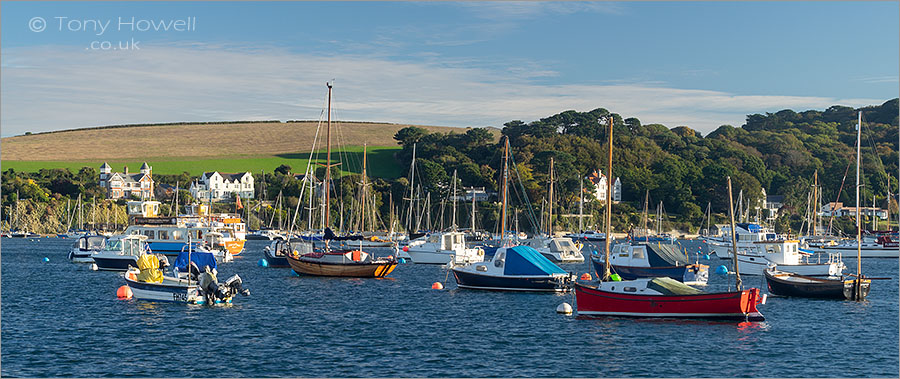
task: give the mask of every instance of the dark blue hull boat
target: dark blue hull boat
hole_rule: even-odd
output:
[[[454,269],[453,273],[457,281],[459,287],[464,288],[475,289],[509,291],[547,291],[551,292],[564,291],[569,289],[560,281],[553,277],[541,276],[529,277],[525,276],[519,277],[482,275]]]
[[[99,270],[118,271],[126,271],[129,266],[137,267],[137,257],[135,256],[102,257],[96,255],[93,257],[96,265]]]

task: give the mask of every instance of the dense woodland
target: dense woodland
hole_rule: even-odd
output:
[[[626,118],[601,108],[586,112],[567,111],[528,123],[516,120],[505,123],[501,133],[511,144],[511,213],[518,216],[520,230],[530,232],[541,228],[541,210],[546,213],[550,157],[555,159],[554,224],[564,229],[577,229],[577,219],[561,215],[578,213],[579,186],[592,187],[585,177],[596,169],[606,170],[607,119],[613,118],[613,176],[622,178],[622,203],[613,205],[614,227],[620,232],[639,224],[647,192],[651,218],[661,200],[666,217],[665,228],[696,234],[709,204],[714,222],[724,222],[728,207],[726,177],[732,177],[735,197],[742,190],[745,204],[758,205],[764,189],[768,195],[785,195],[785,206],[775,226],[778,232],[797,232],[806,208],[814,172],[818,173],[823,202],[840,201],[847,205],[855,204],[853,192],[857,109],[835,105],[825,110],[791,111],[748,115],[743,127],[724,125],[705,136],[688,127],[641,123],[637,118]],[[422,188],[415,207],[423,209],[429,197],[431,220],[419,221],[419,228],[447,226],[452,212],[447,201],[453,171],[457,171],[459,188],[475,186],[496,192],[499,188],[503,139],[498,142],[488,130],[476,128],[462,133],[430,133],[422,128],[410,127],[398,131],[394,137],[403,148],[396,156],[399,165],[409,168],[415,146],[417,191]],[[59,231],[61,219],[68,199],[103,199],[96,170],[87,166],[77,173],[56,169],[27,174],[6,170],[2,175],[3,227],[8,228],[8,213],[18,191],[28,217],[34,231],[49,233]],[[898,98],[877,106],[863,108],[862,199],[897,213],[896,196],[898,189]],[[370,179],[377,216],[385,226],[391,216],[389,204],[393,203],[398,225],[406,225],[410,194],[408,177]],[[264,198],[272,202],[280,191],[284,198],[283,219],[287,219],[287,209],[296,209],[302,183],[294,178],[291,167],[281,166],[266,174]],[[355,174],[341,177],[335,181],[332,209],[334,220],[348,219],[357,206],[361,177]],[[489,230],[495,229],[500,210],[495,200],[478,204],[476,226]],[[278,209],[265,207],[260,212],[254,201],[244,198],[244,204],[266,224]],[[192,179],[187,175],[155,175],[156,182],[183,185]],[[470,205],[459,205],[457,224],[469,226]],[[597,221],[603,205],[589,200],[583,208]],[[258,191],[262,189],[263,174],[254,172]],[[853,222],[845,219],[838,222],[848,233]],[[187,191],[180,191],[180,201],[191,200]],[[256,228],[262,221],[251,215],[251,227]],[[586,227],[598,227],[597,223],[586,218]],[[233,210],[233,204],[220,204],[222,210]],[[293,173],[303,173],[306,168],[293,168]],[[315,176],[322,178],[323,168],[319,167]],[[357,172],[359,167],[341,167]],[[115,208],[116,204],[107,202],[105,206]]]

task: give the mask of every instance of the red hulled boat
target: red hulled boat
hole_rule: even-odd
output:
[[[577,310],[578,315],[595,316],[650,317],[729,319],[756,321],[763,321],[764,317],[755,306],[765,302],[765,295],[761,296],[758,288],[740,291],[716,293],[706,293],[669,278],[668,277],[612,282],[602,282],[596,287],[579,284],[575,286]]]

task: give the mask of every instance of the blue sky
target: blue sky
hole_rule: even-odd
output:
[[[900,38],[898,2],[244,2],[151,3],[79,2],[3,2],[0,14],[0,86],[2,135],[124,123],[266,119],[319,119],[327,80],[335,79],[335,109],[340,119],[455,126],[497,126],[514,119],[529,121],[570,109],[585,111],[600,107],[649,123],[691,127],[705,134],[723,124],[742,125],[747,114],[791,110],[823,109],[835,104],[854,106],[875,105],[898,96]],[[171,25],[178,20],[197,20],[193,30],[130,30],[130,18]],[[105,32],[93,27],[108,22]]]

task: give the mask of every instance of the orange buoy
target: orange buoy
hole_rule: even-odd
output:
[[[402,250],[405,252],[408,252],[409,251],[409,247],[408,246],[404,246]]]
[[[592,280],[592,276],[588,273],[585,273],[580,276],[580,280],[587,281],[588,281]]]
[[[432,286],[432,289],[438,290],[442,290],[443,289],[443,285],[439,282],[434,282]]]
[[[125,285],[118,287],[117,293],[117,297],[120,299],[128,299],[132,298],[133,293],[130,287],[126,285]]]

